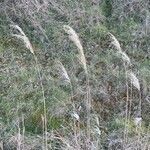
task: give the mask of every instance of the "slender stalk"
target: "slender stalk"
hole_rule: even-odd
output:
[[[45,135],[45,150],[48,150],[48,145],[47,140],[48,142],[47,133],[47,119],[46,104],[46,100],[44,91],[44,87],[42,81],[42,76],[40,72],[40,70],[38,64],[38,60],[36,56],[34,54],[35,63],[36,61],[36,66],[38,73],[40,81],[40,84],[42,92],[43,102],[44,116],[44,125],[45,131],[44,129]]]
[[[17,143],[18,141],[17,146],[17,150],[21,150],[21,140],[20,127],[18,127],[18,136]]]
[[[44,150],[45,146],[45,125],[44,121],[45,123],[43,115],[41,113],[42,124],[43,136],[43,141],[42,145],[43,145],[42,149]]]
[[[132,90],[132,82],[131,85],[131,91],[129,92],[131,92],[130,96],[129,105],[129,111],[128,118],[131,119],[131,114],[132,104],[132,100],[133,96],[132,93],[133,95]]]
[[[141,121],[137,127],[138,135],[138,143],[137,141],[139,149],[140,149],[142,148],[141,144],[142,146],[141,139]],[[142,116],[142,112],[140,111],[142,111],[141,108],[142,102],[141,95],[141,91],[139,91],[139,104],[138,108],[139,114],[137,114],[141,117]]]
[[[80,137],[80,127],[79,120],[77,120],[78,122],[77,127],[76,124],[76,119],[74,118],[73,117],[73,122],[74,130],[75,140],[77,147],[78,150],[80,150],[80,143],[79,145]],[[73,98],[73,88],[71,82],[70,82],[71,96],[72,104],[74,113],[75,112],[77,112]],[[78,131],[79,133],[79,140],[78,137]]]
[[[24,119],[24,115],[22,115],[22,129],[23,127],[22,132],[23,144],[22,143],[23,147],[22,149],[25,150],[24,146],[25,136],[25,126]]]
[[[86,109],[87,113],[86,113],[87,127],[87,139],[88,141],[86,142],[90,142],[90,138],[91,130],[90,132],[91,122],[90,116],[91,106],[91,100],[90,89],[89,80],[89,76],[90,75],[86,74],[86,80],[87,84],[86,82],[87,94],[87,98],[85,102],[86,104]]]
[[[126,94],[126,109],[125,122],[124,136],[124,149],[126,149],[127,138],[128,134],[127,128],[128,122],[128,112],[129,98],[129,94],[128,83],[127,74],[127,70],[125,64],[124,65],[125,70],[126,82],[127,91]]]

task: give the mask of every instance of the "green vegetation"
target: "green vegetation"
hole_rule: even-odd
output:
[[[78,1],[68,0],[56,1],[52,0],[22,1],[18,0],[13,1],[9,0],[5,2],[0,2],[0,92],[0,149],[5,150],[63,150],[117,150],[121,149],[126,150],[132,149],[139,150],[147,150],[149,145],[150,125],[150,99],[149,95],[150,89],[150,51],[149,47],[150,41],[149,35],[150,31],[149,17],[148,0],[143,0],[133,1],[129,3],[124,1],[104,0],[100,1],[94,0],[88,0]]]

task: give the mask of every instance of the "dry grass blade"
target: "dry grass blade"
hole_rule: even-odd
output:
[[[56,66],[59,72],[59,74],[63,80],[64,80],[69,83],[70,83],[70,79],[67,72],[65,68],[61,62],[57,60],[56,62]]]
[[[68,25],[64,25],[63,27],[65,31],[69,36],[70,40],[72,40],[77,47],[78,49],[79,55],[79,59],[81,63],[82,64],[85,71],[87,73],[86,61],[84,53],[83,48],[80,41],[78,36],[76,32],[69,26]]]
[[[23,31],[18,25],[12,25],[10,26],[16,29],[21,33],[19,34],[12,34],[12,36],[16,37],[24,42],[25,45],[27,49],[29,49],[32,54],[34,54],[34,51],[32,46],[28,38]]]
[[[109,33],[108,33],[112,41],[111,44],[114,45],[117,50],[121,51],[121,47],[119,42],[113,34]]]
[[[140,92],[140,86],[138,78],[137,78],[133,72],[128,72],[128,76],[131,81],[131,82],[135,88],[136,87]]]

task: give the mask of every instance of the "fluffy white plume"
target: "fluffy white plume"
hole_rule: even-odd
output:
[[[70,40],[72,40],[77,47],[78,49],[79,57],[78,55],[79,60],[83,66],[83,67],[85,71],[86,74],[87,72],[86,61],[84,53],[83,48],[80,41],[78,36],[76,32],[73,30],[75,29],[73,29],[69,26],[68,25],[64,25],[63,27],[65,31],[69,36]]]
[[[117,50],[121,51],[121,47],[119,42],[113,34],[109,33],[108,33],[110,36],[112,41],[111,44],[114,45]]]
[[[140,84],[138,79],[133,72],[129,71],[131,72],[128,72],[128,76],[131,81],[131,82],[135,88],[136,87],[140,92]]]
[[[66,82],[70,83],[70,79],[66,70],[62,63],[60,61],[56,61],[56,66],[59,72],[59,74],[62,80],[66,81]]]
[[[32,54],[34,54],[34,51],[32,46],[28,38],[23,31],[18,25],[12,25],[10,26],[16,29],[21,33],[19,34],[12,34],[12,36],[16,37],[24,42],[25,45],[27,49],[29,49]]]

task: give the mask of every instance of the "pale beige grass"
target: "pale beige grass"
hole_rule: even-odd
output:
[[[78,54],[79,60],[83,66],[84,69],[86,74],[87,74],[87,70],[86,61],[84,53],[83,48],[81,44],[80,40],[77,34],[74,30],[74,29],[67,25],[64,25],[63,27],[65,31],[69,36],[70,40],[73,41],[76,46],[77,46],[79,55]]]
[[[21,28],[17,25],[11,25],[11,27],[12,27],[20,32],[20,34],[13,34],[11,35],[23,41],[27,49],[29,49],[32,54],[34,54],[34,51],[29,39],[28,38]]]

